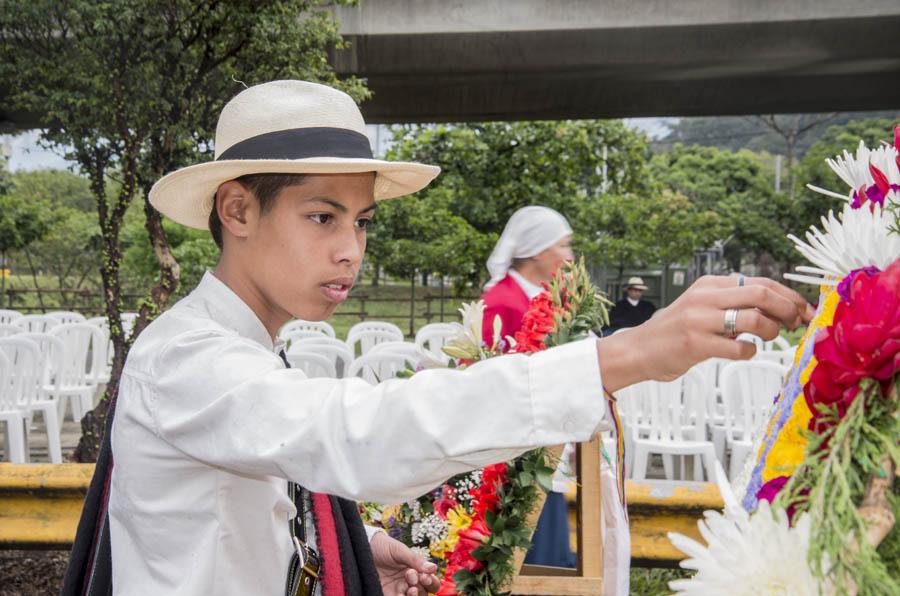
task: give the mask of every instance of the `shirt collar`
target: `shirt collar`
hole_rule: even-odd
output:
[[[277,352],[283,349],[284,343],[280,341],[274,342],[262,322],[251,308],[229,287],[211,272],[207,271],[191,295],[206,302],[214,319],[224,326],[232,329],[242,336],[257,342],[267,349]]]
[[[631,298],[632,297],[626,297],[626,298],[631,305],[635,307],[639,305],[640,300],[636,300]]]
[[[525,293],[529,300],[545,291],[542,287],[531,282],[524,277],[514,269],[510,269],[508,273],[518,284]]]

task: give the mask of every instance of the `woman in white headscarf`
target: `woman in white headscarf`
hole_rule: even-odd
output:
[[[493,340],[493,321],[498,314],[502,322],[501,339],[512,336],[519,330],[531,299],[543,291],[540,283],[548,281],[564,262],[573,259],[571,247],[572,230],[567,221],[561,214],[549,208],[540,206],[530,206],[517,210],[508,221],[487,263],[487,267],[491,277],[482,296],[486,306],[483,322],[483,338],[489,346]]]
[[[572,230],[567,221],[561,214],[547,207],[529,206],[516,211],[507,223],[487,263],[491,278],[482,297],[486,304],[482,337],[490,345],[493,340],[493,321],[497,314],[502,320],[501,337],[513,336],[520,328],[531,299],[543,291],[540,283],[549,281],[564,263],[573,259],[571,247]],[[569,545],[569,529],[564,495],[571,480],[566,473],[569,461],[574,455],[573,445],[567,445],[562,462],[553,479],[553,491],[548,495],[535,532],[532,546],[526,558],[526,563],[565,567],[575,567],[576,561]]]

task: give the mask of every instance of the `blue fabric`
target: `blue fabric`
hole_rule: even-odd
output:
[[[576,568],[576,556],[571,551],[569,541],[569,529],[566,500],[563,494],[551,491],[548,495],[541,512],[536,530],[532,542],[532,546],[525,558],[525,564],[531,564],[572,568]]]

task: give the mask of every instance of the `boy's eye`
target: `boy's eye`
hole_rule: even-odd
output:
[[[310,219],[316,223],[322,224],[326,224],[330,222],[333,218],[333,216],[329,214],[323,213],[318,214],[314,214],[309,216]]]
[[[372,218],[361,218],[357,220],[357,226],[361,229],[365,229],[369,227],[373,222]]]

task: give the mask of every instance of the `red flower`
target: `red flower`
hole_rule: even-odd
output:
[[[484,468],[482,476],[482,482],[477,488],[470,490],[469,494],[473,497],[474,501],[473,506],[473,511],[476,518],[484,520],[487,511],[496,512],[499,506],[500,500],[497,492],[506,482],[506,474],[507,468],[505,463],[500,463]]]
[[[549,292],[542,292],[531,300],[529,309],[524,316],[521,328],[515,335],[516,346],[515,351],[522,353],[530,353],[545,350],[544,337],[555,329],[555,316],[559,309],[553,306]]]
[[[886,395],[893,377],[900,369],[900,258],[882,272],[871,275],[856,275],[850,285],[849,300],[843,300],[837,305],[832,326],[823,329],[818,333],[814,349],[817,365],[804,389],[804,396],[813,414],[808,428],[817,432],[823,431],[826,423],[821,420],[827,407],[836,407],[842,417],[859,392],[859,382],[866,377],[881,382],[882,390]]]
[[[453,579],[453,574],[460,570],[459,566],[448,565],[445,571],[444,578],[438,591],[435,596],[462,596],[456,589],[455,583]]]
[[[472,556],[472,552],[481,545],[490,537],[491,533],[484,520],[476,518],[466,529],[460,531],[458,541],[454,550],[449,556],[448,561],[450,565],[471,571],[475,571],[479,570],[483,567],[483,563]]]
[[[437,512],[441,519],[446,519],[448,511],[458,506],[458,503],[456,499],[456,492],[454,488],[448,485],[444,485],[441,496],[434,503],[435,511]]]

